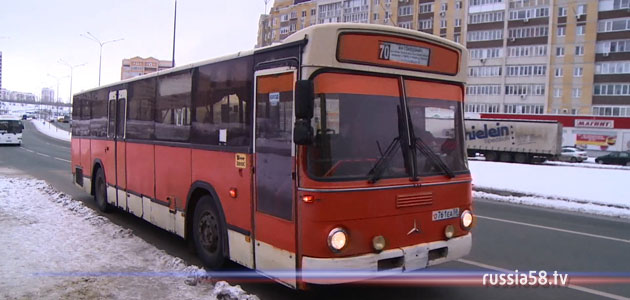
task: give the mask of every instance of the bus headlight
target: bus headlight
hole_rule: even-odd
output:
[[[470,229],[471,226],[473,222],[473,217],[472,213],[468,210],[465,210],[461,215],[461,223],[463,228],[466,229]]]
[[[328,243],[329,247],[332,251],[336,253],[342,250],[346,245],[348,240],[347,236],[347,232],[342,228],[341,227],[337,227],[333,229],[329,232],[328,239]]]

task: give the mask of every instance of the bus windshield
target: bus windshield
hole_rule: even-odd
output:
[[[0,132],[5,133],[22,133],[23,127],[22,123],[20,121],[16,120],[0,120]]]
[[[346,76],[365,80],[371,87],[362,84],[365,88],[352,80],[332,78],[335,82],[343,82],[356,83],[351,87],[325,87],[334,82],[327,80],[316,80],[315,114],[312,121],[316,134],[314,144],[308,148],[308,172],[312,178],[320,180],[355,180],[368,179],[372,169],[390,146],[395,148],[383,169],[380,178],[393,178],[412,177],[411,166],[404,159],[402,147],[398,146],[400,135],[407,133],[400,130],[399,113],[401,102],[397,79],[385,78],[368,78],[367,76],[335,74],[331,77]],[[420,82],[405,80],[407,91],[407,105],[417,144],[427,149],[411,151],[416,155],[416,176],[425,176],[444,175],[444,168],[440,167],[440,161],[446,165],[446,169],[455,173],[468,172],[463,148],[462,113],[462,101],[457,101],[431,98],[446,98],[423,89],[427,87],[413,85]],[[459,87],[440,84],[442,89],[460,89]],[[336,93],[319,93],[323,91],[331,91],[339,89]],[[377,87],[381,95],[372,94]]]

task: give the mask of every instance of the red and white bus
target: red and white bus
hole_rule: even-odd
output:
[[[256,270],[294,288],[304,288],[310,283],[338,283],[410,271],[456,259],[468,254],[472,244],[471,179],[464,148],[463,107],[467,51],[460,45],[428,34],[389,26],[350,24],[329,24],[309,27],[290,36],[281,44],[184,66],[112,84],[75,95],[73,105],[72,168],[75,183],[94,196],[101,210],[117,207],[191,241],[206,267],[217,268],[227,259]],[[356,276],[321,279],[310,272],[340,271],[364,271]]]

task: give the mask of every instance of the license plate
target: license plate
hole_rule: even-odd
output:
[[[451,208],[453,209],[449,209],[434,211],[432,213],[432,221],[436,221],[441,220],[455,218],[459,217],[459,208]]]

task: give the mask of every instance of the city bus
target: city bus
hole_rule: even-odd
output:
[[[0,144],[4,144],[21,145],[22,141],[22,134],[24,126],[20,118],[13,116],[2,115],[0,118]]]
[[[412,271],[463,257],[471,251],[473,219],[471,197],[471,179],[464,147],[463,108],[467,50],[460,45],[425,33],[388,26],[357,24],[326,24],[308,27],[286,38],[283,43],[129,79],[74,95],[71,150],[73,181],[93,196],[100,210],[107,211],[116,208],[134,215],[188,240],[207,268],[218,269],[228,259],[294,288],[305,289],[311,284],[343,283]]]

